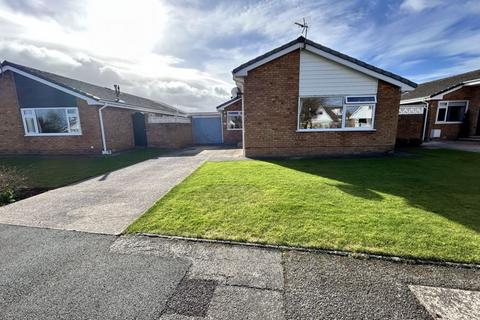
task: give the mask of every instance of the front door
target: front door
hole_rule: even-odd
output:
[[[132,115],[132,117],[134,136],[135,146],[143,147],[147,146],[147,139],[145,121],[145,116],[143,113],[137,112]]]

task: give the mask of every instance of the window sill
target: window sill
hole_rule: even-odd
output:
[[[370,129],[372,128],[366,129],[361,129],[357,128],[351,129],[340,128],[338,129],[297,129],[296,132],[374,132],[377,130],[375,129]]]
[[[228,129],[227,127],[227,131],[242,131],[242,129],[241,128],[237,129]]]
[[[445,125],[452,124],[461,124],[464,122],[460,121],[456,121],[458,122],[435,122],[435,124],[443,125],[447,124]]]
[[[54,136],[58,137],[65,136],[80,136],[83,134],[79,133],[71,133],[63,134],[65,133],[60,133],[54,134],[56,133],[51,133],[49,134],[26,134],[23,136],[28,137],[50,137]]]

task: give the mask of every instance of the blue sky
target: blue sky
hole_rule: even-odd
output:
[[[214,106],[229,98],[229,93],[234,84],[231,78],[231,70],[250,59],[299,36],[301,31],[293,24],[305,17],[310,26],[309,39],[418,82],[422,82],[480,68],[480,1],[410,0],[281,1],[268,1],[102,0],[0,0],[0,58],[110,87],[118,82],[123,90],[169,103],[193,111],[213,110]]]

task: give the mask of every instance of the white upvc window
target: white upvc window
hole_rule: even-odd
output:
[[[317,96],[299,97],[298,108],[298,113],[297,130],[302,132],[315,131],[369,131],[374,130],[374,122],[376,95],[368,96]]]
[[[227,111],[227,130],[242,130],[242,111]]]
[[[63,108],[22,108],[21,111],[25,133],[26,136],[53,136],[76,135],[81,135],[80,119],[79,117],[78,108]]]
[[[437,110],[436,119],[436,124],[458,124],[463,122],[468,106],[468,101],[464,100],[459,101],[439,101]]]

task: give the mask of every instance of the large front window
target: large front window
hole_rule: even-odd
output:
[[[369,130],[373,129],[374,121],[374,114],[375,104],[363,102],[366,101],[376,101],[376,96],[361,96],[357,97],[351,96],[345,97],[340,96],[336,97],[301,97],[299,100],[299,107],[298,130],[302,131],[345,130]]]
[[[467,101],[440,101],[438,107],[437,114],[436,123],[461,123],[464,119],[467,106]]]
[[[25,132],[26,135],[31,135],[35,136],[40,135],[81,135],[80,121],[77,108],[29,108],[27,109],[21,109]]]

